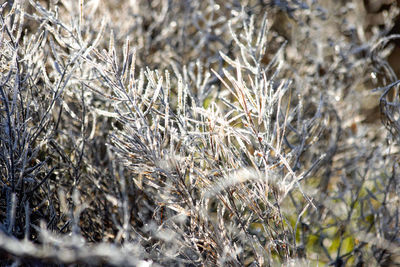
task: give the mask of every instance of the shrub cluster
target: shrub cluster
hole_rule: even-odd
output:
[[[387,4],[378,27],[370,23],[365,4],[375,1],[286,0],[128,1],[71,0],[25,1],[4,1],[0,8],[0,249],[1,266],[68,265],[72,264],[130,266],[307,266],[324,265],[391,266],[400,263],[400,203],[399,148],[400,134],[399,83],[395,72],[387,61],[397,35],[389,35],[398,12],[396,4]]]

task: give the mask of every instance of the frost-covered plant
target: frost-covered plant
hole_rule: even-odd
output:
[[[0,9],[0,177],[0,257],[6,258],[4,265],[40,263],[152,266],[251,266],[331,264],[337,266],[361,264],[389,265],[398,263],[399,224],[398,205],[398,80],[386,59],[391,50],[389,42],[399,36],[386,36],[397,10],[394,4],[386,14],[384,27],[370,29],[361,23],[365,12],[360,1],[140,1],[67,1],[6,1]]]

